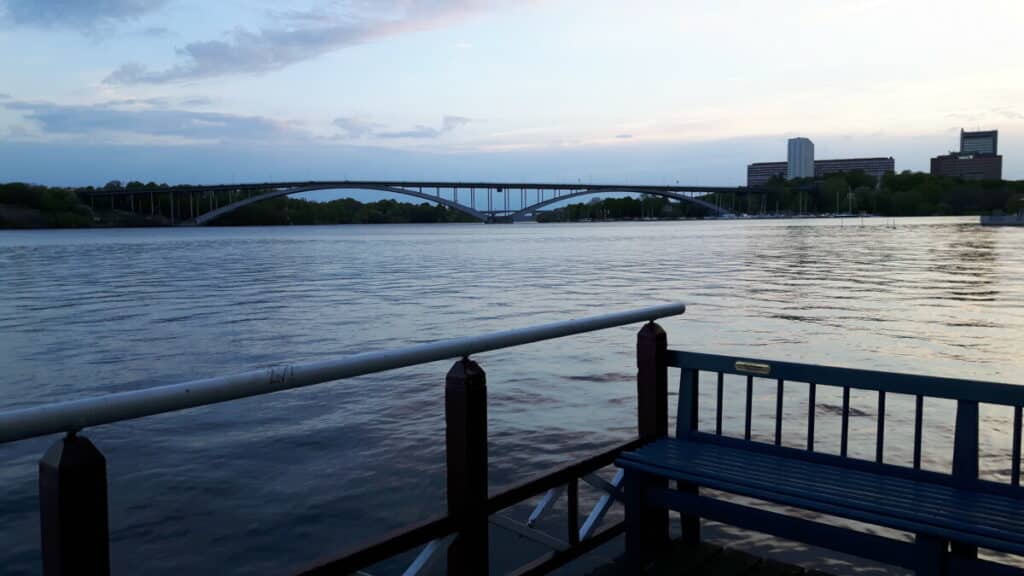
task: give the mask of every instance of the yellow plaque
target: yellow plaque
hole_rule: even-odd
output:
[[[740,372],[762,375],[767,375],[771,373],[771,368],[769,364],[747,361],[735,361],[735,369]]]

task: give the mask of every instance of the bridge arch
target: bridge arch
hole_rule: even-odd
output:
[[[472,208],[445,198],[406,188],[386,185],[364,184],[350,185],[343,183],[325,183],[294,187],[275,189],[231,203],[196,217],[192,222],[197,225],[204,225],[225,215],[235,211],[245,206],[271,199],[306,192],[325,190],[338,190],[351,189],[380,191],[415,197],[439,204],[454,209],[485,222],[491,219],[488,215]]]
[[[525,215],[535,212],[543,207],[577,197],[598,194],[621,193],[631,193],[644,194],[679,200],[700,206],[721,216],[733,214],[730,211],[705,201],[687,196],[679,192],[664,190],[652,190],[648,188],[642,189],[627,187],[612,189],[603,188],[597,189],[584,189],[541,201],[526,207],[512,214],[513,219],[520,218]]]

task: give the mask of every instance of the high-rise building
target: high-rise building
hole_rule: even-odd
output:
[[[960,154],[998,154],[998,130],[968,132],[961,129],[960,142]]]
[[[814,176],[814,146],[812,141],[806,138],[800,137],[788,139],[787,169],[786,174],[787,179],[802,178],[809,178]]]
[[[1002,158],[998,153],[998,130],[969,132],[961,130],[960,145],[960,151],[938,156],[931,159],[930,174],[976,180],[1002,180]]]

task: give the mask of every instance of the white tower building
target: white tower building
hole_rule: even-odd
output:
[[[815,173],[814,164],[814,146],[812,141],[807,138],[800,137],[788,139],[788,145],[787,168],[787,179],[800,178],[809,178],[814,177]]]

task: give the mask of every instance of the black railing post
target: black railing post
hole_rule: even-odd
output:
[[[657,323],[649,322],[639,331],[637,340],[638,388],[638,433],[640,437],[648,440],[667,436],[668,427],[667,410],[667,334]]]
[[[110,573],[106,471],[106,462],[101,452],[86,438],[71,433],[52,445],[39,462],[39,488],[43,570],[44,576],[64,576],[76,574],[105,575]]]
[[[641,439],[650,440],[667,436],[667,337],[665,332],[657,323],[649,322],[638,332],[637,345],[638,433]],[[627,470],[625,477],[626,505],[626,554],[629,567],[634,570],[643,569],[669,542],[669,518],[668,509],[649,507],[645,494],[648,489],[667,489],[669,484],[666,479],[652,477],[634,470]]]
[[[457,523],[458,531],[448,551],[448,575],[484,575],[488,573],[489,557],[487,501],[488,495],[487,414],[485,373],[477,363],[464,357],[453,365],[446,377],[445,400],[448,515]]]

